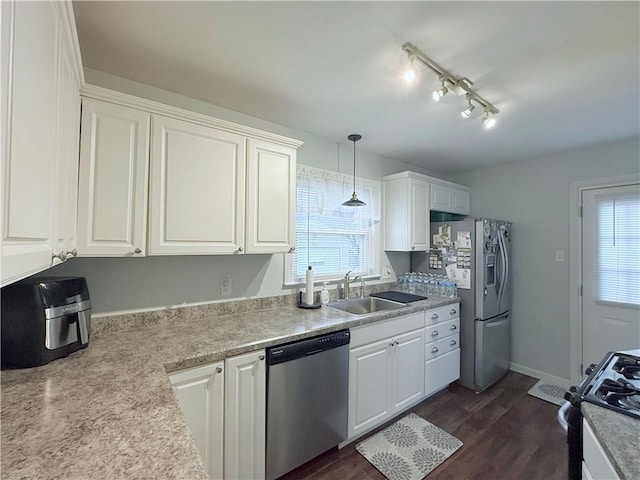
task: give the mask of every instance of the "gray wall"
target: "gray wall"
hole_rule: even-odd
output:
[[[90,288],[94,313],[107,313],[240,298],[261,297],[292,293],[296,290],[284,287],[284,257],[277,255],[192,256],[170,256],[139,258],[75,258],[48,271],[55,275],[80,275],[86,277]],[[344,138],[333,140],[279,125],[179,95],[88,69],[84,73],[88,83],[172,105],[304,141],[304,145],[298,150],[298,163],[334,171],[351,174],[353,166],[353,146],[346,138],[351,132],[345,132]],[[434,173],[415,166],[370,154],[366,150],[366,132],[354,132],[364,134],[357,148],[357,176],[378,179],[385,175],[406,170],[416,171],[430,175]],[[409,255],[402,253],[382,253],[381,266],[389,265],[394,273],[409,270]],[[221,280],[224,276],[232,279],[232,296],[221,298]]]
[[[513,221],[513,334],[512,359],[515,364],[566,379],[570,379],[569,346],[569,184],[574,181],[615,176],[630,173],[637,173],[640,169],[640,146],[637,138],[568,152],[552,156],[473,171],[451,176],[450,180],[470,186],[472,190],[472,215],[507,219]],[[565,250],[565,262],[555,262],[555,250]]]

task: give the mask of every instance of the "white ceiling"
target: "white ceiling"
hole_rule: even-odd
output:
[[[436,172],[451,173],[500,163],[535,158],[563,150],[640,135],[640,2],[250,2],[102,2],[73,2],[84,66],[206,101],[246,114],[345,143],[348,133],[362,133],[359,149],[415,164]],[[408,40],[453,74],[471,79],[477,92],[500,109],[497,127],[488,131],[481,127],[480,118],[465,120],[460,117],[465,98],[448,95],[438,104],[431,100],[431,91],[439,85],[435,74],[425,70],[418,83],[409,88],[400,77],[407,58],[399,47]]]

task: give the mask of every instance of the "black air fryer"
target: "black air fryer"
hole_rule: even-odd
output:
[[[91,306],[87,284],[83,277],[33,277],[2,288],[1,297],[1,368],[24,368],[42,365],[88,346],[89,341]]]

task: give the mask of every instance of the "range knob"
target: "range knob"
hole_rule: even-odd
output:
[[[596,364],[590,364],[585,371],[585,375],[587,375],[587,376],[592,374],[594,370],[598,365]]]

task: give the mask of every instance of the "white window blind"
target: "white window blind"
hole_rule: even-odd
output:
[[[596,260],[596,285],[597,299],[603,301],[635,305],[640,305],[640,196],[626,194],[621,196],[609,197],[602,197],[596,200],[597,237]]]
[[[350,198],[353,190],[353,177],[346,175],[305,166],[298,166],[297,171],[296,250],[293,255],[288,255],[287,276],[286,283],[298,283],[304,280],[306,270],[309,264],[313,267],[315,279],[340,279],[347,271],[352,271],[354,275],[378,275],[380,205],[381,191],[380,182],[364,179],[356,179],[356,189],[359,199],[368,204],[363,207],[345,207],[340,204]]]

